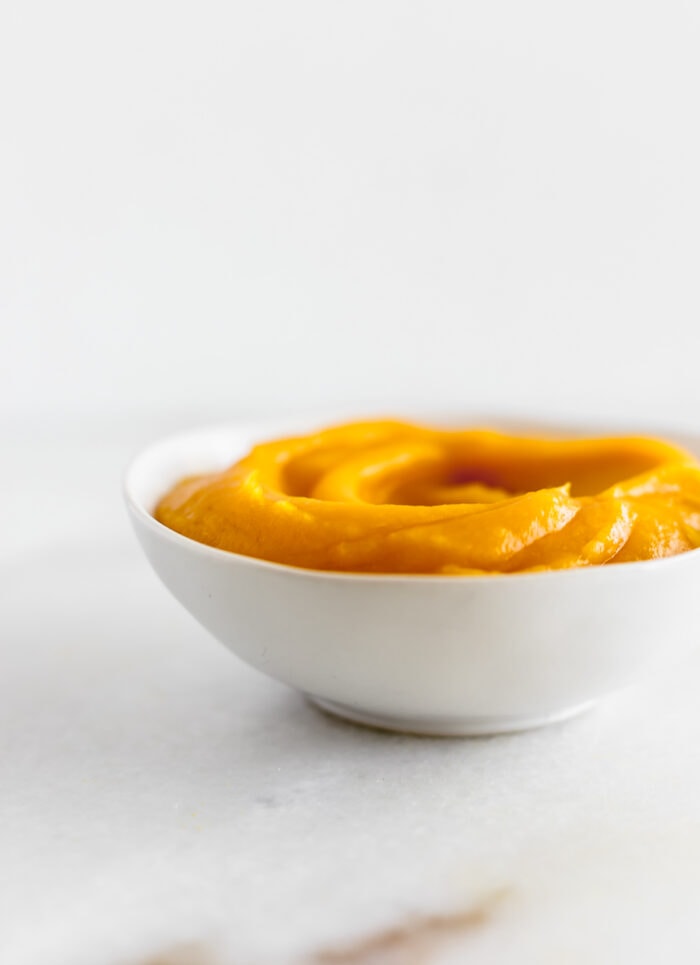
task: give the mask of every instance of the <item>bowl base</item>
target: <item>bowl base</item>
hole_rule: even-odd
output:
[[[524,731],[564,721],[585,712],[598,701],[592,700],[548,714],[536,716],[490,716],[440,717],[400,716],[379,714],[342,703],[307,694],[308,699],[322,710],[358,724],[389,731],[423,736],[456,737],[467,737],[486,736]]]

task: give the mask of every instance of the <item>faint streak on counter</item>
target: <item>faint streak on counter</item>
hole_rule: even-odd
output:
[[[308,965],[427,965],[442,946],[488,924],[497,908],[509,893],[509,889],[503,888],[485,895],[478,903],[450,913],[416,917],[404,923],[360,939],[355,943],[321,950],[308,960]]]
[[[292,958],[299,965],[428,965],[442,948],[489,924],[499,906],[511,894],[511,889],[504,887],[485,895],[477,902],[449,913],[416,916],[400,924],[361,938],[355,942],[325,948],[302,959]],[[185,944],[168,949],[139,963],[139,965],[235,965],[230,959],[222,960],[212,949],[201,944]],[[276,957],[272,959],[263,956],[259,961],[269,965],[289,965],[292,959]]]
[[[214,956],[211,950],[200,944],[192,944],[188,943],[165,950],[142,962],[141,965],[220,965],[220,959]]]

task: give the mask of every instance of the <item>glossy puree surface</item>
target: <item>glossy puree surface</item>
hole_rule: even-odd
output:
[[[319,570],[372,573],[441,574],[498,574],[557,569],[653,559],[687,552],[700,546],[700,465],[689,453],[663,440],[640,437],[574,438],[526,437],[486,429],[446,430],[392,421],[349,423],[307,435],[258,444],[243,459],[224,471],[183,479],[160,500],[154,515],[161,523],[187,537],[218,548],[274,562]]]

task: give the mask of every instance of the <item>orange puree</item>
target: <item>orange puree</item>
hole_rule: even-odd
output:
[[[528,438],[487,430],[445,431],[397,422],[381,421],[343,425],[309,435],[261,444],[228,470],[182,480],[160,501],[154,516],[166,526],[197,541],[226,550],[284,564],[329,571],[441,574],[505,573],[566,568],[659,558],[682,553],[700,547],[700,465],[688,453],[666,442],[648,438]]]

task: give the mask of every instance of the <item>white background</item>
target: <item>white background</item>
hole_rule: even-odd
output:
[[[697,423],[700,232],[700,10],[692,2],[363,2],[30,2],[5,5],[0,32],[0,308],[2,323],[0,409],[59,421],[167,413],[171,422],[219,419],[337,404],[387,410],[405,404],[601,413]]]

